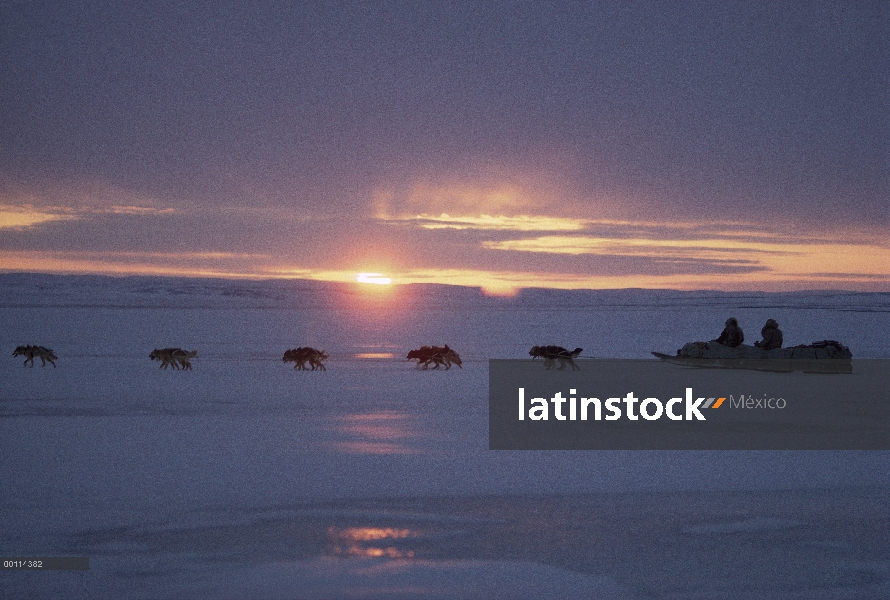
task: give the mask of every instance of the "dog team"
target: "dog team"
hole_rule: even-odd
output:
[[[453,364],[462,369],[462,361],[459,355],[447,345],[441,346],[423,346],[408,353],[407,360],[417,360],[417,367],[426,370],[432,365],[432,370],[444,366],[447,371]],[[558,370],[564,370],[568,364],[574,370],[580,370],[573,360],[580,355],[582,347],[571,351],[558,346],[533,346],[529,354],[534,358],[544,358],[545,369],[551,369],[559,362]],[[327,370],[323,362],[330,356],[325,351],[309,347],[300,347],[286,350],[282,359],[284,363],[293,362],[295,370]],[[159,369],[192,370],[190,359],[197,357],[197,350],[187,351],[180,348],[169,347],[161,349],[154,349],[149,356],[151,360],[161,362]],[[24,366],[34,366],[34,358],[40,358],[44,367],[48,361],[55,368],[55,362],[58,358],[51,349],[37,345],[17,346],[12,356],[25,356]]]

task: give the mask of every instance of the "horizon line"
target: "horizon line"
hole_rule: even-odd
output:
[[[867,290],[844,288],[807,288],[776,290],[759,289],[691,288],[647,287],[632,286],[622,287],[603,287],[597,288],[538,286],[533,285],[517,286],[508,294],[500,294],[487,291],[484,286],[455,283],[426,281],[418,282],[403,282],[393,281],[390,285],[373,287],[393,288],[417,286],[438,286],[478,290],[483,296],[509,298],[523,291],[540,290],[548,291],[583,292],[636,291],[686,293],[704,292],[726,294],[748,293],[777,294],[809,293],[890,294],[890,290]],[[130,273],[35,271],[8,269],[0,269],[0,277],[12,275],[59,277],[87,277],[112,279],[141,278],[189,280],[199,280],[264,282],[295,281],[367,288],[367,284],[356,281],[348,281],[332,279],[322,279],[296,276],[260,274],[238,274],[164,273],[158,274],[134,272]]]

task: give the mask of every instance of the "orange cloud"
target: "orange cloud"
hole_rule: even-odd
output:
[[[81,220],[97,214],[151,215],[169,214],[175,212],[173,208],[160,208],[136,206],[84,207],[73,208],[54,206],[50,206],[38,208],[28,205],[16,206],[0,205],[0,229],[26,229],[48,222]]]
[[[674,239],[604,238],[589,236],[544,236],[528,239],[483,242],[483,247],[493,250],[579,255],[584,254],[649,257],[655,260],[680,259],[699,261],[707,260],[743,262],[759,265],[775,276],[799,276],[829,272],[844,273],[851,275],[890,275],[890,247],[875,243],[860,242],[846,243],[807,243],[794,240],[784,243],[734,239]]]
[[[174,213],[174,208],[163,206],[155,199],[144,196],[113,186],[101,183],[82,183],[49,186],[38,189],[28,189],[12,184],[0,185],[0,228],[14,228],[21,229],[33,227],[43,223],[54,221],[87,219],[91,215],[113,214],[120,215],[143,215],[147,216]]]
[[[484,214],[477,216],[452,216],[446,213],[436,216],[422,214],[389,220],[394,221],[410,221],[425,229],[488,230],[519,231],[577,231],[582,230],[587,226],[588,220],[559,217],[518,215],[514,216],[495,216]]]
[[[18,207],[12,206],[0,205],[0,229],[26,229],[47,222],[62,220],[71,220],[77,218],[73,214],[62,212],[43,209],[38,209],[28,205]]]
[[[144,275],[242,278],[261,278],[255,269],[256,262],[269,259],[269,255],[215,252],[181,253],[139,252],[67,252],[45,251],[0,251],[0,271],[22,271],[56,273],[83,273],[113,275]]]
[[[444,213],[462,215],[495,214],[515,214],[532,206],[532,198],[518,186],[506,184],[500,185],[478,185],[456,184],[438,185],[418,182],[405,191],[380,190],[375,193],[373,200],[376,218],[386,219],[423,214],[440,214]]]

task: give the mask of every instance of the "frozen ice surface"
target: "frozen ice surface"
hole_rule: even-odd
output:
[[[90,572],[0,572],[0,598],[498,598],[549,597],[710,598],[877,598],[890,596],[887,452],[493,452],[487,450],[487,359],[524,358],[532,345],[582,346],[587,357],[648,358],[651,350],[672,352],[688,340],[715,338],[728,316],[736,316],[752,340],[767,317],[779,320],[789,345],[830,338],[849,345],[857,358],[890,358],[890,295],[853,293],[735,294],[626,290],[606,292],[527,291],[512,299],[490,298],[464,288],[413,286],[386,299],[364,297],[357,287],[313,283],[0,275],[0,349],[36,343],[56,350],[58,367],[23,368],[19,357],[0,360],[0,553],[8,555],[88,555]],[[463,369],[420,371],[403,359],[409,349],[445,342],[462,354]],[[303,345],[325,348],[330,355],[327,372],[298,372],[280,360],[285,349]],[[164,370],[147,358],[152,349],[169,346],[199,350],[190,372]]]
[[[121,589],[122,594],[134,592],[142,597],[173,598],[212,598],[220,600],[255,598],[270,600],[349,598],[378,599],[410,599],[423,598],[446,599],[561,600],[566,598],[620,600],[633,598],[627,591],[608,579],[535,563],[498,560],[465,560],[341,559],[325,557],[300,561],[277,562],[226,568],[205,568],[173,573],[163,579],[163,590],[152,596],[151,588]]]

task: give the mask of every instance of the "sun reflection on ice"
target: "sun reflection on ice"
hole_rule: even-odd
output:
[[[391,359],[395,358],[395,354],[388,352],[367,352],[363,353],[359,353],[355,354],[355,358],[364,360],[367,359]]]
[[[332,447],[342,452],[354,454],[414,454],[422,451],[414,444],[421,435],[416,429],[416,424],[407,413],[392,411],[378,411],[380,412],[346,415],[335,418],[331,426],[332,432],[342,439],[332,442]]]
[[[332,526],[327,529],[332,546],[332,550],[335,555],[346,556],[398,558],[413,558],[415,555],[414,551],[401,549],[391,545],[392,541],[414,537],[418,534],[409,529],[399,528],[367,527],[338,527]]]

